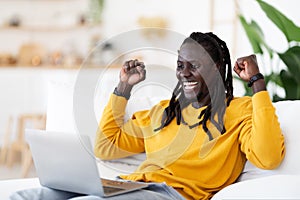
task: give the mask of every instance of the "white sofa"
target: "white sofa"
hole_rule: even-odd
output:
[[[300,100],[298,101],[285,101],[274,103],[285,138],[286,148],[286,155],[284,160],[280,167],[274,170],[262,170],[252,166],[248,161],[244,170],[237,183],[231,185],[218,192],[213,198],[213,200],[226,199],[300,199],[300,127],[299,123],[300,115]],[[51,130],[67,132],[75,132],[84,130],[90,134],[91,138],[95,137],[96,123],[91,121],[97,121],[100,117],[109,95],[117,83],[118,70],[114,69],[106,71],[92,71],[80,72],[83,74],[82,79],[74,84],[75,79],[65,80],[51,80],[49,84],[48,99],[47,124],[47,129]],[[170,69],[154,69],[147,73],[148,77],[146,82],[134,91],[127,109],[128,116],[135,111],[148,108],[161,99],[165,98],[169,98],[176,81],[173,74],[166,75],[170,72],[173,73]],[[107,178],[113,178],[120,174],[132,172],[144,158],[143,154],[110,162],[98,162],[101,176]],[[0,181],[0,199],[5,200],[13,192],[17,190],[41,186],[37,178],[31,178],[29,179],[6,180]],[[88,109],[92,109],[92,116],[85,116],[89,114]],[[164,83],[159,82],[162,78],[166,79]],[[95,103],[91,106],[86,106],[92,102]],[[80,110],[83,106],[87,110]],[[100,79],[96,80],[100,73]],[[97,88],[95,94],[93,88]]]

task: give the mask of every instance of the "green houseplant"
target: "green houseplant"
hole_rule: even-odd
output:
[[[291,100],[300,99],[300,48],[299,44],[300,40],[300,27],[294,24],[294,22],[285,16],[285,15],[275,8],[267,3],[261,0],[256,0],[260,7],[266,15],[273,23],[284,35],[288,44],[288,49],[284,52],[278,52],[272,49],[265,41],[263,32],[259,25],[253,20],[247,22],[245,18],[242,14],[239,14],[239,18],[242,25],[245,31],[253,49],[254,53],[263,55],[267,54],[269,56],[265,56],[271,61],[275,59],[279,59],[285,64],[286,68],[280,70],[279,72],[274,70],[274,66],[271,66],[271,73],[266,75],[265,78],[267,85],[271,82],[278,86],[283,88],[285,92],[285,96],[281,97],[275,92],[273,95],[273,101],[287,100]],[[246,95],[250,95],[250,90],[245,86],[246,91]]]
[[[89,16],[91,20],[92,23],[95,24],[100,24],[102,19],[102,14],[104,6],[104,0],[90,0],[89,5]]]

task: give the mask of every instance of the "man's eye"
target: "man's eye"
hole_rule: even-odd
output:
[[[177,63],[177,68],[178,70],[182,70],[184,68],[183,64],[179,63]]]
[[[201,67],[198,65],[192,65],[191,68],[193,69],[197,69]]]

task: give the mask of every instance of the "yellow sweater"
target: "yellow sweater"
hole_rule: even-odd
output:
[[[104,111],[97,135],[95,146],[95,156],[106,160],[119,158],[146,151],[147,158],[133,174],[120,176],[125,179],[149,182],[165,182],[174,188],[187,199],[209,199],[218,191],[236,180],[242,171],[246,160],[250,160],[255,166],[265,169],[273,169],[280,164],[284,156],[284,140],[274,108],[267,92],[263,91],[255,94],[252,98],[248,97],[234,98],[225,112],[224,121],[226,131],[222,136],[208,121],[208,127],[212,134],[214,139],[210,141],[201,126],[191,129],[185,125],[177,125],[175,119],[166,127],[159,131],[153,131],[160,126],[164,108],[168,106],[169,100],[162,101],[150,110],[136,112],[129,121],[124,122],[124,115],[127,102],[125,98],[112,95],[109,102]],[[184,120],[191,125],[199,121],[198,116],[203,108],[195,109],[190,105],[181,112]]]

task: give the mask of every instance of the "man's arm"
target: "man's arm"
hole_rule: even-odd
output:
[[[108,104],[104,110],[99,126],[97,133],[95,144],[94,152],[97,157],[104,159],[114,159],[128,156],[137,153],[144,151],[144,146],[142,132],[138,125],[136,125],[134,120],[130,120],[124,124],[124,119],[125,109],[133,86],[144,80],[146,73],[144,63],[137,60],[130,60],[125,62],[120,71],[120,75],[119,76],[120,80],[118,86],[115,88],[114,93],[109,100]]]
[[[257,63],[255,55],[250,55],[250,56],[239,58],[235,64],[234,69],[241,79],[248,82],[248,86],[252,88],[253,92],[252,103],[252,109],[251,113],[245,113],[246,117],[245,117],[243,130],[241,131],[240,136],[241,150],[245,153],[248,160],[258,167],[266,169],[272,169],[278,166],[281,162],[285,153],[284,142],[284,138],[281,131],[280,125],[270,98],[268,93],[266,90],[266,86],[263,75],[260,72]]]

